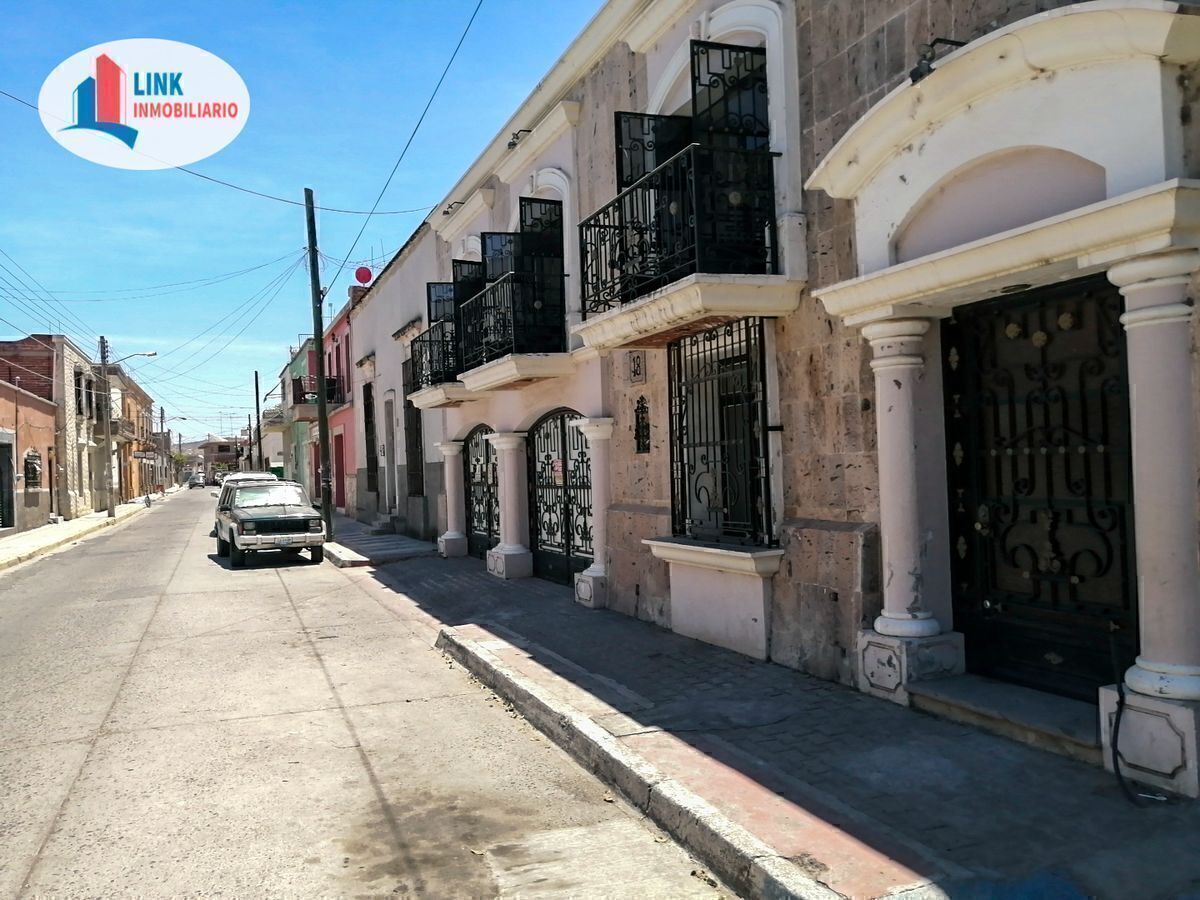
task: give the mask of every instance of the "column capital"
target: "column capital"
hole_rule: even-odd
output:
[[[1128,288],[1144,285],[1148,286],[1167,283],[1186,284],[1200,267],[1200,249],[1188,248],[1152,255],[1136,257],[1117,263],[1107,271],[1107,278],[1124,293]]]
[[[589,441],[607,440],[611,438],[613,430],[613,419],[609,417],[602,418],[581,418],[569,420],[568,424],[579,429]]]
[[[526,440],[526,434],[517,432],[494,432],[489,434],[485,435],[485,439],[497,450],[518,450],[523,448]]]
[[[445,441],[433,445],[442,453],[444,457],[451,457],[460,455],[464,445],[462,441]]]
[[[872,347],[873,358],[870,364],[873,371],[877,372],[891,368],[919,368],[924,365],[923,344],[925,334],[930,330],[932,323],[930,319],[894,319],[871,323],[863,327],[862,333]]]

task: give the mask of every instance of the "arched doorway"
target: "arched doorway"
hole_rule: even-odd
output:
[[[468,551],[469,555],[482,559],[499,541],[498,475],[495,452],[485,437],[493,432],[493,428],[481,423],[471,430],[464,441],[464,451],[463,455]]]
[[[587,440],[577,428],[569,427],[569,422],[582,416],[573,410],[558,409],[542,417],[528,432],[530,539],[535,576],[565,584],[572,583],[574,574],[586,568],[592,561],[591,459]]]

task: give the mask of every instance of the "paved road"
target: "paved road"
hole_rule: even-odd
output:
[[[407,896],[458,897],[714,897],[720,892],[693,874],[697,864],[431,647],[432,634],[419,612],[358,574],[305,563],[263,560],[235,573],[215,557],[209,493],[194,490],[67,550],[0,575],[0,897],[169,896],[187,894],[260,897]]]

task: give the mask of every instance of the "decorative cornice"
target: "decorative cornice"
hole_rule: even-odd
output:
[[[495,192],[494,188],[479,188],[469,196],[448,215],[444,214],[445,206],[435,209],[430,220],[431,226],[438,235],[448,242],[452,241],[476,219],[494,204]]]
[[[757,548],[753,549],[726,547],[701,543],[679,538],[659,538],[655,539],[643,539],[642,543],[649,547],[653,556],[669,563],[742,575],[750,575],[766,578],[773,576],[779,569],[785,551],[777,548]]]
[[[812,291],[830,313],[852,324],[897,317],[934,317],[947,315],[954,306],[986,299],[1017,283],[1035,281],[1042,284],[1083,275],[1138,256],[1200,246],[1200,180],[1171,180],[957,247]]]
[[[518,432],[494,432],[483,436],[496,450],[518,450],[524,447],[526,439],[526,434]]]
[[[644,53],[691,7],[691,0],[660,0],[652,4],[625,29],[621,36],[635,53]]]
[[[539,122],[532,126],[532,132],[522,136],[516,145],[495,168],[495,174],[504,182],[510,184],[534,164],[538,156],[557,138],[578,122],[580,105],[577,101],[564,100],[555,105]]]
[[[458,379],[469,391],[477,392],[516,387],[521,383],[569,375],[573,373],[575,364],[569,353],[546,353],[542,354],[511,354],[483,364],[460,374]]]
[[[777,317],[790,313],[798,307],[803,285],[784,276],[750,275],[715,275],[697,274],[681,279],[635,302],[587,319],[571,328],[571,332],[582,339],[588,347],[602,349],[633,345],[636,341],[707,319],[734,318],[749,316]]]
[[[568,426],[578,428],[589,441],[611,439],[614,419],[608,417],[600,418],[593,417],[568,420]]]
[[[1175,14],[1179,4],[1152,0],[1102,0],[1072,5],[1026,18],[978,39],[938,61],[931,74],[914,84],[905,82],[865,114],[823,158],[805,185],[838,198],[854,198],[890,158],[919,142],[922,135],[989,95],[1037,78],[1053,78],[1055,71],[1126,59],[1154,59],[1164,63],[1187,64],[1200,59],[1200,16]]]

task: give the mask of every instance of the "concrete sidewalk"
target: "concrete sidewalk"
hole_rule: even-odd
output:
[[[372,534],[368,525],[336,513],[334,519],[335,541],[325,543],[325,556],[332,564],[341,568],[380,565],[425,556],[436,556],[437,545],[405,536],[394,534]]]
[[[1021,898],[1200,898],[1200,803],[1170,803],[1139,810],[1123,800],[1111,776],[1098,768],[881,701],[844,687],[694,641],[613,612],[584,610],[567,589],[534,579],[506,582],[488,576],[477,560],[418,559],[375,571],[374,576],[420,608],[442,632],[439,644],[584,765],[604,777],[732,885],[749,896]]]
[[[147,509],[143,501],[139,500],[118,505],[115,510],[115,518],[109,519],[106,511],[95,512],[56,524],[49,524],[27,531],[0,538],[0,571],[38,557],[76,541],[101,529],[115,525]],[[152,495],[152,503],[163,502],[157,495]],[[168,498],[178,491],[167,490]]]

